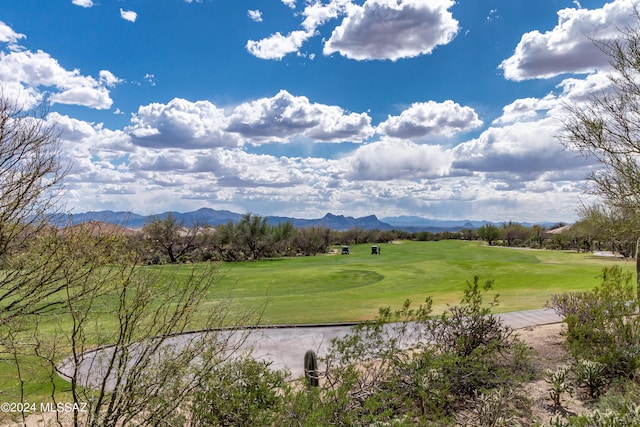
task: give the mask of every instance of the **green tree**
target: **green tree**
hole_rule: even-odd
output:
[[[163,218],[156,216],[148,223],[144,225],[142,230],[146,238],[154,250],[159,251],[166,255],[171,263],[176,263],[180,257],[195,249],[199,246],[198,241],[199,231],[198,227],[186,227],[183,222],[178,220],[176,216],[170,212]]]
[[[574,232],[574,236],[583,239],[594,240],[599,242],[600,246],[618,253],[626,257],[635,256],[637,230],[640,230],[639,217],[636,216],[633,211],[619,208],[613,208],[605,204],[596,204],[594,205],[582,207],[579,211],[579,219],[570,230]]]
[[[477,235],[483,240],[487,241],[488,245],[492,246],[496,239],[498,239],[500,235],[500,231],[496,225],[490,224],[485,224],[477,229]]]
[[[509,222],[504,224],[501,231],[501,235],[503,240],[507,242],[507,246],[515,246],[524,244],[528,240],[532,234],[532,230],[526,227],[521,224],[509,221]]]
[[[545,229],[541,226],[537,224],[535,224],[532,228],[531,241],[531,245],[534,247],[538,248],[542,248],[544,244],[544,239]]]
[[[623,211],[640,219],[640,117],[640,82],[637,77],[640,71],[640,16],[637,10],[635,24],[620,29],[618,38],[594,42],[608,58],[612,69],[609,77],[611,84],[610,90],[593,93],[588,103],[575,103],[567,105],[567,113],[560,138],[567,147],[597,161],[603,167],[591,173],[589,177],[591,183],[590,192],[602,198],[610,209]],[[640,258],[636,256],[637,262],[636,294],[640,300]],[[634,233],[638,245],[640,245],[640,229],[635,228]]]
[[[241,218],[236,227],[238,231],[239,242],[248,252],[250,259],[256,260],[262,257],[273,244],[271,237],[271,228],[267,222],[267,218],[248,213]]]
[[[236,226],[232,221],[217,226],[211,242],[216,253],[218,253],[219,259],[226,261],[241,261],[245,259],[245,255],[241,248],[239,233],[239,231]]]
[[[328,247],[330,231],[327,227],[321,226],[319,227],[307,227],[298,229],[293,241],[294,246],[299,253],[306,255],[315,255],[318,253],[325,253]]]
[[[279,223],[271,228],[271,237],[273,241],[273,247],[279,256],[290,254],[292,250],[291,246],[294,238],[297,232],[291,221],[285,221]]]
[[[269,225],[266,218],[248,212],[235,224],[231,221],[216,227],[215,232],[209,235],[209,243],[222,260],[232,261],[257,260],[275,254],[285,254],[291,251],[298,233],[290,221],[285,221],[275,226]]]

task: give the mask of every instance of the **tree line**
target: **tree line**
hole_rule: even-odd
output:
[[[342,231],[333,230],[325,226],[305,227],[297,228],[289,221],[269,225],[266,217],[251,213],[244,214],[239,221],[216,226],[200,225],[187,226],[170,213],[163,218],[154,217],[136,233],[130,233],[130,237],[138,245],[146,262],[151,264],[211,261],[246,261],[277,257],[310,256],[327,253],[336,245],[374,244],[387,243],[397,240],[434,241],[449,239],[470,240],[484,240],[490,245],[555,249],[570,249],[576,247],[576,238],[569,231],[559,234],[548,233],[565,225],[561,222],[548,228],[539,225],[527,226],[511,221],[500,225],[486,224],[476,229],[468,228],[457,231],[444,231],[440,232],[366,229],[355,227]]]

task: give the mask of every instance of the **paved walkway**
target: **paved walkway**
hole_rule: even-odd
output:
[[[303,363],[304,353],[308,350],[314,350],[319,357],[325,356],[332,339],[346,335],[351,329],[353,325],[306,325],[304,326],[270,327],[253,329],[248,332],[248,336],[241,349],[251,351],[254,358],[271,362],[274,369],[289,369],[293,378],[303,376]],[[505,324],[515,329],[560,322],[561,318],[550,309],[539,309],[517,312],[498,314]],[[87,352],[80,368],[81,383],[87,386],[96,386],[104,376],[105,367],[101,365],[101,360],[106,360],[113,351],[113,347],[106,347],[96,351]],[[168,344],[178,346],[194,336],[192,333],[169,338]],[[73,373],[73,367],[68,361],[62,363],[59,367],[62,372]]]
[[[333,338],[343,336],[349,332],[351,326],[299,326],[301,327],[271,328],[256,330],[251,332],[245,345],[253,346],[253,355],[257,358],[272,362],[272,366],[277,369],[286,368],[290,370],[294,378],[304,375],[303,364],[304,353],[310,349],[315,351],[319,357],[324,356]],[[505,325],[518,329],[534,326],[561,322],[562,318],[553,311],[548,309],[538,309],[525,311],[500,314],[496,315],[501,318]]]

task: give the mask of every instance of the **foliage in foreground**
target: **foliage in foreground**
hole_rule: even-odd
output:
[[[640,319],[636,315],[640,307],[640,301],[636,300],[631,273],[626,273],[618,266],[603,269],[601,285],[591,291],[553,295],[548,305],[564,318],[564,322],[567,324],[566,343],[567,348],[575,360],[586,360],[602,364],[606,369],[606,374],[609,378],[622,377],[633,378],[640,367]]]
[[[214,308],[202,319],[200,308],[217,277],[214,265],[206,271],[192,274],[181,280],[165,282],[158,279],[151,270],[138,266],[135,256],[121,236],[106,234],[92,235],[81,227],[61,233],[52,232],[32,241],[23,256],[13,256],[7,266],[7,275],[20,270],[22,278],[28,273],[31,282],[38,283],[46,281],[55,292],[42,294],[38,304],[13,313],[5,309],[0,327],[2,352],[7,356],[5,366],[14,375],[13,388],[3,390],[5,400],[16,402],[29,401],[28,390],[43,378],[30,376],[29,368],[35,363],[49,378],[49,400],[54,404],[71,401],[84,411],[74,411],[70,420],[63,420],[64,413],[55,413],[58,425],[94,426],[149,425],[157,424],[189,401],[197,388],[210,373],[237,349],[243,338],[242,332],[221,334],[214,330],[228,322],[233,313],[231,306]],[[92,375],[97,369],[93,364],[91,349],[97,346],[106,346],[100,361],[100,375]],[[200,334],[183,335],[179,342],[173,337],[192,328],[196,321],[212,332]],[[237,324],[250,321],[249,317],[237,317],[232,323]],[[68,379],[69,383],[61,386],[58,376]],[[24,424],[28,412],[19,413]]]
[[[640,371],[640,320],[638,316],[640,301],[636,300],[630,274],[622,271],[619,267],[603,268],[601,285],[590,292],[554,294],[547,305],[563,317],[567,326],[565,344],[574,361],[571,366],[564,367],[562,381],[557,381],[553,390],[556,406],[561,407],[561,392],[572,390],[574,385],[586,399],[594,403],[597,409],[590,413],[563,420],[557,418],[551,421],[553,426],[606,426],[619,427],[640,425],[640,408],[635,402],[640,398],[638,379]]]
[[[333,342],[325,359],[319,387],[309,387],[302,383],[281,383],[286,373],[271,372],[265,364],[244,362],[244,370],[234,366],[231,372],[243,372],[231,389],[248,390],[247,398],[213,393],[218,402],[198,406],[190,419],[216,420],[221,425],[241,425],[249,419],[220,421],[221,406],[235,414],[254,414],[253,422],[262,425],[418,426],[423,425],[502,426],[535,426],[530,401],[522,384],[536,377],[529,350],[490,310],[497,302],[497,297],[486,303],[486,297],[492,286],[491,280],[482,284],[477,277],[468,283],[460,303],[438,316],[431,316],[431,299],[414,309],[408,300],[400,310],[381,309],[378,319],[356,326],[350,334]],[[603,270],[601,287],[586,293],[554,296],[553,301],[571,316],[588,312],[594,319],[593,323],[569,322],[566,344],[575,358],[573,363],[547,372],[550,407],[563,414],[564,394],[573,392],[579,398],[594,405],[594,410],[583,415],[553,418],[548,425],[568,427],[585,426],[635,426],[640,424],[640,410],[636,402],[640,395],[636,371],[629,371],[629,360],[618,358],[620,341],[601,338],[613,334],[630,342],[638,339],[638,330],[626,316],[634,313],[635,302],[623,303],[619,298],[629,295],[628,278],[618,267]],[[209,397],[221,378],[215,378],[204,388]],[[588,346],[588,339],[594,339],[599,344]],[[584,328],[597,328],[589,333]]]
[[[493,286],[492,280],[482,283],[477,276],[466,287],[461,302],[435,317],[431,313],[431,299],[414,309],[408,300],[399,310],[381,309],[378,319],[357,326],[347,335],[334,341],[315,374],[321,379],[310,388],[308,378],[289,383],[288,372],[272,370],[268,363],[254,360],[249,356],[231,356],[234,347],[219,334],[191,340],[184,347],[172,346],[170,337],[166,334],[158,341],[169,345],[156,348],[153,340],[142,351],[153,351],[143,364],[132,369],[130,362],[140,361],[133,350],[140,341],[123,341],[112,360],[116,380],[113,389],[106,386],[83,388],[81,372],[72,377],[73,401],[90,403],[91,413],[77,414],[75,425],[123,425],[130,423],[169,425],[274,426],[278,425],[407,426],[426,425],[502,426],[533,425],[530,401],[522,384],[536,377],[529,349],[490,311],[497,303],[497,297],[486,299]],[[561,410],[564,393],[575,390],[579,397],[597,405],[593,412],[581,416],[552,419],[551,426],[638,426],[638,407],[632,404],[640,395],[635,376],[604,363],[621,359],[609,357],[603,346],[588,346],[575,340],[597,339],[599,343],[614,342],[602,339],[602,327],[595,333],[574,334],[572,328],[584,326],[571,323],[567,335],[567,344],[576,361],[558,371],[548,371],[550,402]],[[615,299],[626,292],[627,278],[620,270],[604,269],[602,286],[589,293],[554,296],[554,301],[571,315],[587,311],[611,327],[631,324],[607,318],[629,309],[633,304],[616,304]],[[125,286],[130,294],[120,315],[137,325],[151,327],[130,308],[141,307],[133,302],[145,300],[136,289]],[[84,335],[90,330],[79,328],[71,337],[86,346]],[[51,342],[42,342],[42,348],[56,349]],[[593,354],[604,354],[602,361],[594,360]],[[637,339],[637,329],[626,337]],[[156,315],[165,311],[145,311]],[[142,304],[147,310],[156,306]],[[624,387],[631,391],[618,392]]]
[[[497,416],[506,421],[528,416],[526,405],[513,404],[518,384],[532,375],[519,339],[489,310],[498,300],[484,303],[484,295],[493,288],[491,280],[482,285],[477,277],[468,284],[460,304],[449,308],[446,313],[432,318],[430,299],[414,310],[408,301],[400,310],[382,309],[377,320],[359,325],[348,335],[333,342],[324,361],[325,366],[318,387],[308,387],[301,383],[285,384],[281,372],[272,372],[262,363],[243,361],[231,364],[204,385],[186,419],[201,420],[227,426],[253,425],[335,425],[354,426],[377,425],[428,425],[454,422],[460,409],[471,408],[466,415],[466,420],[484,419],[497,406],[501,406]],[[502,405],[508,395],[510,400]]]

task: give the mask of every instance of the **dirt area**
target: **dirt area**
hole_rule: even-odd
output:
[[[55,413],[34,413],[27,417],[24,424],[22,422],[8,423],[0,424],[5,427],[49,427],[73,425],[73,417],[69,414],[59,414],[58,421]]]
[[[537,370],[543,371],[548,368],[554,370],[561,366],[570,362],[569,357],[563,346],[563,338],[561,334],[564,324],[558,323],[517,330],[518,335],[534,352],[534,364]],[[532,416],[541,423],[547,423],[551,418],[560,416],[564,417],[581,414],[590,411],[575,395],[572,397],[565,393],[562,400],[563,407],[560,411],[552,405],[549,395],[549,386],[543,379],[523,385],[526,394],[532,403]]]

